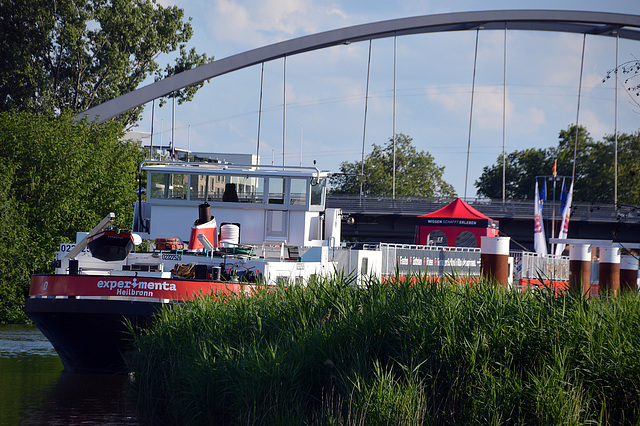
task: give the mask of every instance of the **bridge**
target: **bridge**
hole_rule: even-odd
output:
[[[87,117],[89,121],[102,122],[156,99],[188,86],[235,71],[274,60],[339,45],[407,35],[475,30],[509,30],[546,31],[581,34],[588,34],[621,39],[640,41],[640,16],[614,13],[565,10],[489,10],[485,11],[463,12],[417,16],[370,23],[336,29],[287,40],[258,48],[220,59],[174,75],[117,97],[80,113],[79,118]]]
[[[476,42],[479,30],[521,30],[547,31],[599,36],[627,40],[640,41],[640,16],[599,12],[556,10],[495,10],[419,16],[377,22],[336,29],[280,42],[227,57],[183,72],[120,96],[83,112],[78,116],[101,122],[185,87],[238,70],[278,59],[339,45],[407,35],[476,30]],[[450,200],[395,199],[330,196],[327,207],[339,207],[350,219],[343,227],[343,236],[352,240],[413,243],[416,216],[432,212],[446,205]],[[603,239],[625,242],[640,241],[640,208],[589,203],[573,203],[568,238]],[[500,233],[512,237],[512,246],[533,250],[533,201],[510,201],[476,200],[469,202],[473,207],[500,222]],[[551,235],[551,209],[546,203],[544,214],[546,234]],[[561,213],[555,205],[555,216],[559,225]],[[286,103],[283,107],[283,124],[286,108]],[[283,130],[283,166],[284,162],[284,134]]]
[[[454,199],[436,199],[373,197],[360,197],[356,195],[332,195],[327,198],[327,207],[341,208],[343,212],[342,237],[346,240],[361,242],[388,242],[412,244],[414,240],[416,217],[439,209],[450,203]],[[616,206],[608,204],[581,202],[573,202],[571,210],[571,220],[569,226],[568,238],[595,239],[613,240],[623,242],[640,242],[640,206]],[[525,249],[533,252],[533,216],[534,206],[532,200],[507,200],[503,204],[502,200],[477,199],[466,201],[474,208],[499,222],[500,234],[512,238],[512,249]],[[550,236],[553,205],[546,203],[544,209],[544,223],[547,235]],[[560,207],[558,203],[555,207],[555,231],[559,230],[561,215]]]

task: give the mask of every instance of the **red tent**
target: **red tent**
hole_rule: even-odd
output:
[[[417,217],[416,236],[416,244],[424,245],[428,244],[444,246],[480,247],[481,236],[498,236],[498,221],[492,219],[472,207],[462,199],[458,198],[446,206],[429,214],[422,215]]]

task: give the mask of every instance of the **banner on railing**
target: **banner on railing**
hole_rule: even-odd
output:
[[[480,250],[476,248],[467,248],[463,249],[450,247],[408,246],[388,244],[382,244],[381,248],[383,252],[383,275],[392,275],[396,273],[396,269],[401,274],[418,273],[430,276],[437,276],[441,277],[449,275],[480,276]]]

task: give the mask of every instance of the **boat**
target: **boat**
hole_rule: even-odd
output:
[[[356,274],[358,278],[380,274],[381,254],[376,250],[340,250],[342,210],[325,207],[326,185],[331,173],[314,167],[247,165],[212,162],[146,161],[140,165],[140,187],[131,230],[120,230],[113,226],[115,215],[110,213],[88,233],[78,233],[75,244],[62,244],[53,263],[53,273],[32,276],[25,311],[58,352],[66,371],[82,373],[126,373],[126,358],[132,346],[130,328],[147,327],[154,315],[165,307],[188,302],[198,296],[229,292],[249,293],[255,285],[302,285],[313,276],[329,276],[339,270]]]
[[[88,237],[87,241],[87,245],[93,257],[101,260],[108,261],[124,260],[132,250],[134,246],[134,235],[127,231],[123,232],[119,229],[115,227],[110,227],[105,230]]]

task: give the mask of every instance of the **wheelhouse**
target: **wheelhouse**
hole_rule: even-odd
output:
[[[261,244],[266,241],[284,242],[288,245],[307,246],[322,245],[322,241],[331,236],[339,238],[333,231],[326,232],[325,228],[328,224],[332,230],[339,227],[339,216],[331,212],[325,217],[326,184],[330,173],[313,167],[293,167],[215,163],[159,162],[146,162],[141,165],[141,176],[146,177],[146,189],[136,204],[133,229],[144,238],[175,238],[187,239],[197,213],[199,204],[208,203],[218,224],[237,224],[240,229],[240,241],[245,244]]]

